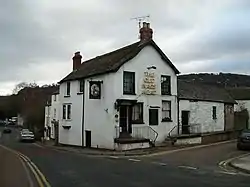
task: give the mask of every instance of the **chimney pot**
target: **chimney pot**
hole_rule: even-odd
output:
[[[140,30],[140,40],[143,41],[147,41],[152,39],[153,35],[153,31],[150,27],[150,23],[144,22],[143,21],[143,26]]]
[[[143,28],[146,28],[147,27],[147,23],[145,22],[143,22]]]
[[[77,51],[72,59],[73,59],[73,71],[77,69],[79,69],[79,68],[81,65],[81,61],[82,57],[80,53],[80,51]]]

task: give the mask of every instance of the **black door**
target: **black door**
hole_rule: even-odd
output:
[[[58,122],[55,122],[54,125],[55,141],[55,144],[58,145],[59,141],[59,133]]]
[[[182,134],[189,134],[190,133],[189,128],[190,130],[189,125],[189,113],[191,112],[187,111],[182,111],[181,115],[182,117],[181,116],[182,120],[181,119],[182,123]]]
[[[119,124],[121,128],[121,134],[128,134],[132,133],[132,127],[131,120],[132,114],[132,110],[131,106],[127,105],[121,105],[119,109]]]
[[[86,143],[86,147],[91,147],[91,131],[87,130],[85,131]]]

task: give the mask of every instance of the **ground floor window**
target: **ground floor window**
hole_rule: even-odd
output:
[[[132,123],[136,124],[140,124],[143,123],[143,103],[137,103],[133,106],[132,111]]]
[[[169,101],[162,101],[162,121],[164,122],[171,121],[171,102]]]
[[[68,120],[72,119],[71,118],[71,104],[63,104],[63,119]]]

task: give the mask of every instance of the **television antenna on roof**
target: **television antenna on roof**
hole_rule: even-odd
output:
[[[139,30],[141,27],[141,25],[142,21],[146,21],[147,20],[148,21],[150,17],[150,15],[145,15],[147,16],[140,16],[131,18],[131,20],[137,20],[138,22]]]

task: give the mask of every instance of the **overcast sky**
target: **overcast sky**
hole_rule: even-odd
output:
[[[0,95],[11,93],[15,85],[21,81],[34,82],[41,84],[57,82],[73,69],[71,59],[75,51],[81,51],[83,58],[88,59],[131,43],[138,40],[138,25],[136,20],[130,20],[134,17],[150,14],[149,20],[154,31],[154,40],[182,73],[197,72],[221,72],[250,73],[250,0],[244,0],[125,0],[44,0],[40,1],[22,0],[0,0],[0,63],[1,67],[0,80]]]

